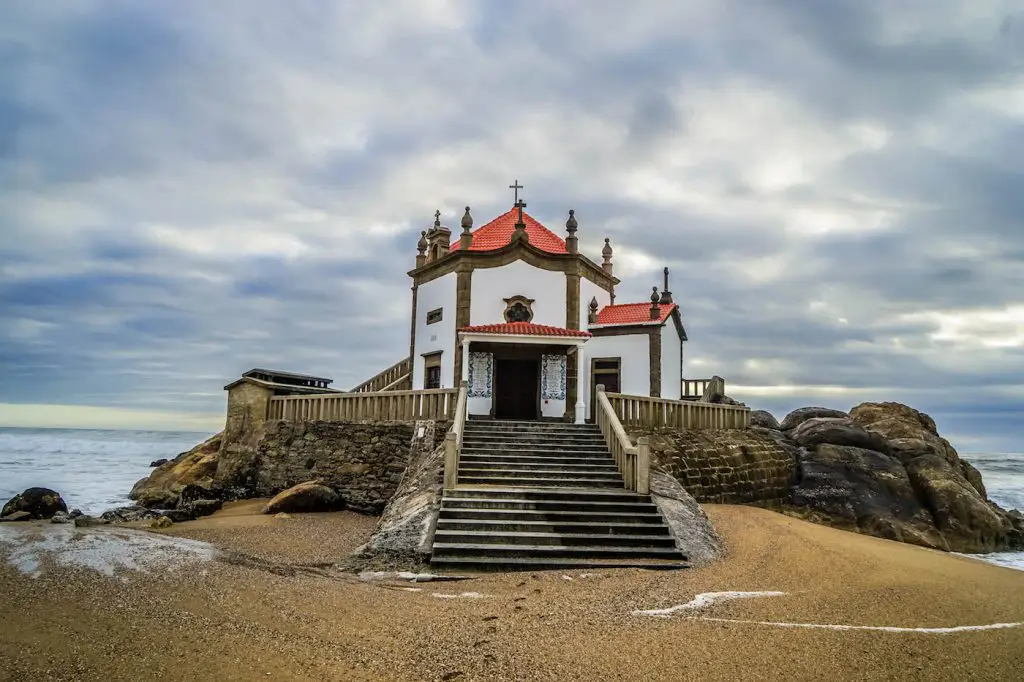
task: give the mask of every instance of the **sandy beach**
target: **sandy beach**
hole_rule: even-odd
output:
[[[0,537],[0,593],[0,680],[648,680],[827,679],[850,680],[1020,679],[1024,646],[1024,573],[971,559],[831,529],[757,508],[707,505],[706,509],[727,543],[728,556],[710,567],[673,572],[611,570],[482,575],[460,582],[416,583],[395,579],[367,581],[328,566],[368,537],[375,520],[350,513],[299,515],[287,520],[258,515],[259,502],[232,504],[213,516],[160,531],[159,543],[188,539],[213,544],[218,551],[206,555],[197,542],[183,545],[187,560],[144,563],[160,554],[148,549],[140,555],[138,571],[119,567],[112,575],[43,558],[32,578],[12,563],[11,531]],[[16,532],[48,534],[53,529],[43,523]],[[775,592],[774,596],[707,595],[725,592]]]

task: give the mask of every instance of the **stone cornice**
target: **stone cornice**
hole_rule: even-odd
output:
[[[488,251],[453,251],[443,257],[407,272],[417,285],[431,281],[452,272],[500,267],[521,260],[532,266],[547,270],[582,276],[610,293],[620,281],[616,278],[607,274],[601,267],[582,254],[551,254],[536,247],[527,242],[516,241],[500,248]]]

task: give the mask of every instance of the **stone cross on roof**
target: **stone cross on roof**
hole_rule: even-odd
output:
[[[510,189],[514,189],[514,205],[518,205],[519,200],[518,195],[518,190],[524,187],[518,183],[518,179],[514,180],[514,184],[509,186]]]

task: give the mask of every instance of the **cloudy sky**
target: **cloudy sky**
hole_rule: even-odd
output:
[[[530,213],[559,232],[569,208],[577,209],[582,249],[596,257],[606,235],[615,246],[620,301],[642,300],[668,264],[690,336],[687,376],[724,375],[735,397],[778,414],[807,403],[846,409],[863,400],[898,399],[930,412],[961,450],[1024,450],[1024,13],[1019,2],[922,0],[494,1],[187,1],[12,0],[0,11],[0,423],[216,429],[222,419],[225,382],[257,364],[324,374],[346,389],[407,353],[409,279],[417,239],[437,208],[452,226],[468,203],[479,225],[511,206],[510,181],[522,180]]]

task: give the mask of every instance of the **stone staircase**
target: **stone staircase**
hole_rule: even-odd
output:
[[[623,567],[680,568],[687,564],[651,497],[628,491],[597,426],[556,423],[485,420],[466,421],[456,490],[445,491],[434,536],[431,563],[432,567],[468,570]]]

